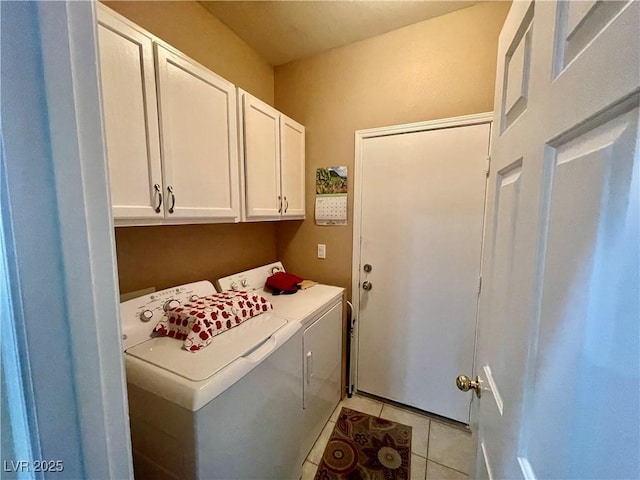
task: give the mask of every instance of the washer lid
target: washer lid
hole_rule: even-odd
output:
[[[188,352],[182,348],[182,341],[167,337],[156,337],[127,349],[126,353],[171,372],[193,381],[205,380],[237,359],[249,353],[257,348],[273,334],[287,323],[286,319],[266,313],[250,319],[238,326],[216,336],[208,346],[197,352]]]

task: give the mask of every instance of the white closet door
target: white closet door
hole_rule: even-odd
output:
[[[363,143],[361,177],[361,230],[359,312],[358,390],[389,399],[465,423],[469,422],[470,398],[459,393],[453,380],[460,371],[472,369],[480,263],[486,171],[490,126],[486,123],[367,138]]]
[[[163,218],[163,211],[159,208],[162,181],[156,100],[156,89],[153,60],[152,39],[102,9],[98,8],[99,57],[101,74],[104,117],[113,216],[117,219],[132,219]]]
[[[283,205],[280,186],[280,135],[279,112],[268,105],[245,93],[243,97],[245,165],[246,213],[248,219],[279,219]]]
[[[281,130],[281,179],[283,200],[284,204],[282,214],[286,218],[305,218],[305,130],[304,126],[281,114],[280,126]]]
[[[235,88],[232,84],[188,58],[156,44],[156,48],[163,161],[166,199],[165,205],[167,219],[207,219],[215,221],[237,221],[239,217],[239,205],[236,104]]]

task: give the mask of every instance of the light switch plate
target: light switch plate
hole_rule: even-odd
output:
[[[318,244],[317,247],[317,258],[320,259],[325,259],[326,257],[326,245],[324,244]]]

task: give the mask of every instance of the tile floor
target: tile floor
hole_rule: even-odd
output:
[[[364,396],[355,395],[351,398],[346,398],[338,405],[309,454],[303,466],[301,480],[313,480],[317,468],[340,411],[343,406],[375,416],[412,426],[411,480],[467,480],[474,452],[472,437],[468,431],[442,422],[437,419],[422,415]]]

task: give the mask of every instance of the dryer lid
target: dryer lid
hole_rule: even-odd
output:
[[[167,337],[156,337],[127,349],[126,353],[144,361],[193,381],[201,381],[210,377],[237,359],[248,354],[262,344],[287,323],[286,319],[270,314],[261,314],[246,321],[240,325],[216,336],[208,346],[197,352],[188,352],[182,348],[182,341]]]
[[[260,292],[260,294],[265,296],[272,304],[274,308],[273,312],[280,316],[305,323],[313,318],[340,298],[344,290],[344,288],[320,284],[318,284],[306,290],[301,290],[294,294],[290,295],[274,295],[267,292]]]

